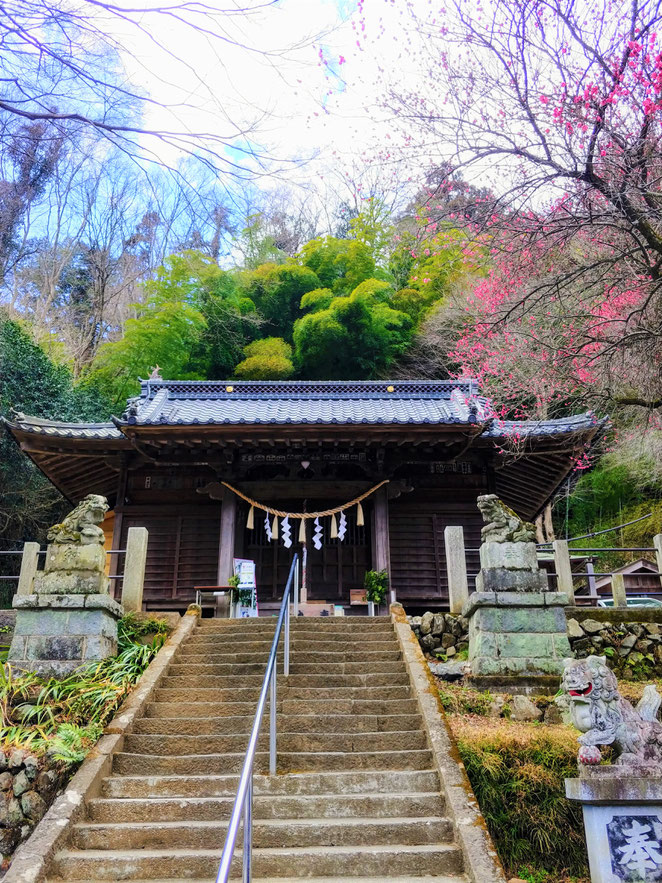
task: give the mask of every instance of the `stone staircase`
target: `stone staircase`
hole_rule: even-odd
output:
[[[439,780],[392,624],[388,618],[348,617],[292,620],[290,677],[279,676],[278,776],[261,775],[268,767],[266,715],[257,756],[254,796],[253,883],[284,883],[304,878],[313,883],[369,881],[457,883],[464,880],[462,852],[454,840],[453,825],[445,815]],[[75,826],[69,846],[56,854],[47,881],[190,881],[213,883],[274,629],[273,619],[250,620],[202,620],[176,656],[159,688],[114,760],[112,775],[105,779],[100,796],[89,801],[84,820]],[[241,877],[239,856],[233,866],[233,880]]]

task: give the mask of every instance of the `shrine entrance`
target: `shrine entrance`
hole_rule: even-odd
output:
[[[343,541],[324,535],[320,550],[314,548],[312,540],[313,522],[307,522],[306,564],[307,600],[349,604],[350,590],[363,588],[365,572],[372,567],[372,551],[369,507],[366,507],[365,525],[358,526],[356,511],[347,511],[347,530]],[[302,551],[302,545],[297,542],[299,523],[294,524],[291,549],[286,549],[281,542],[270,542],[265,529],[263,518],[258,518],[252,530],[245,529],[244,555],[255,561],[259,603],[280,600],[288,574],[293,553]],[[315,500],[315,509],[321,509],[334,503]],[[325,527],[328,533],[328,518]]]

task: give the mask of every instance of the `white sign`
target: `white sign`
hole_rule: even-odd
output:
[[[250,604],[242,603],[238,603],[236,607],[236,617],[241,618],[258,617],[258,610],[256,584],[256,570],[255,561],[248,559],[243,559],[233,558],[233,568],[235,575],[239,575],[239,584],[238,589],[243,595],[247,595],[249,590],[251,593],[251,600]]]

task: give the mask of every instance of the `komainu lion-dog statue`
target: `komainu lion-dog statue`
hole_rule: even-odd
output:
[[[656,717],[662,700],[654,685],[648,685],[644,690],[642,698],[635,708],[619,694],[617,679],[606,663],[606,658],[593,655],[583,659],[566,659],[562,687],[568,699],[572,723],[584,734],[578,738],[581,745],[578,756],[579,765],[598,765],[602,758],[598,745],[612,745],[618,755],[615,764],[636,775],[662,775],[662,725]]]

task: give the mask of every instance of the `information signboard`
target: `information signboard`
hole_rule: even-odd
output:
[[[236,606],[235,616],[241,618],[258,617],[258,609],[256,583],[256,568],[255,561],[250,559],[234,558],[233,563],[234,574],[239,576],[239,581],[238,590],[241,600]]]

